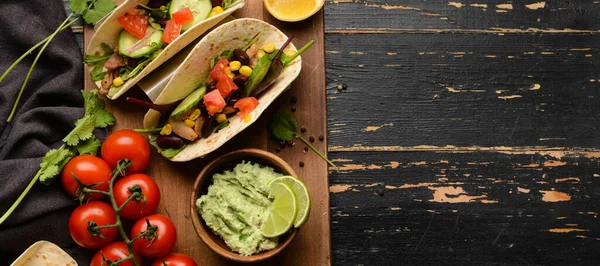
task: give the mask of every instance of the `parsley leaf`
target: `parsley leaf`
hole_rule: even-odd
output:
[[[268,126],[272,133],[277,139],[285,141],[289,141],[294,138],[298,138],[303,142],[318,155],[330,165],[337,169],[337,166],[315,148],[312,144],[296,133],[297,127],[297,123],[295,119],[288,113],[280,113],[275,114],[268,122]]]
[[[69,146],[73,146],[78,145],[81,140],[86,140],[92,137],[95,126],[95,116],[87,115],[80,119],[75,122],[75,128],[62,140]]]
[[[98,0],[94,3],[93,7],[88,10],[83,14],[83,18],[87,24],[95,24],[99,21],[116,7],[116,5],[113,0]]]
[[[94,136],[91,137],[91,138],[87,140],[80,143],[76,148],[79,154],[90,154],[96,156],[100,147],[101,147],[101,142]]]
[[[67,148],[63,145],[58,149],[54,149],[49,151],[43,158],[40,164],[40,170],[38,171],[39,177],[41,183],[47,185],[51,182],[54,177],[60,174],[64,166],[75,154],[71,150]]]
[[[84,13],[87,10],[88,2],[87,0],[70,0],[69,3],[69,7],[73,13],[79,14],[80,15]]]
[[[268,126],[271,131],[276,138],[281,140],[288,141],[292,140],[296,136],[297,123],[295,119],[291,117],[291,115],[287,113],[276,113],[271,119],[268,124]]]

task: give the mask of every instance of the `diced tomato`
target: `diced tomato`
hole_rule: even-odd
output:
[[[172,14],[172,19],[177,23],[181,25],[185,24],[185,23],[193,21],[194,19],[193,15],[189,7],[187,7],[182,9],[181,9],[176,12]]]
[[[137,15],[125,14],[117,19],[120,25],[131,34],[140,39],[144,39],[146,31],[148,27],[148,16],[142,15]]]
[[[233,107],[239,109],[239,114],[241,118],[242,120],[259,105],[259,104],[258,100],[254,97],[249,97],[238,100]]]
[[[213,69],[210,73],[210,77],[218,81],[224,78],[228,78],[227,73],[226,75],[225,69],[229,64],[228,60],[225,58],[221,58],[215,65]]]
[[[217,89],[224,98],[228,97],[232,92],[238,89],[238,86],[234,83],[232,79],[227,76],[226,77],[221,79],[217,82],[216,87]]]
[[[166,24],[163,34],[162,39],[162,41],[168,44],[175,40],[180,34],[182,26],[181,24],[177,23],[173,20],[169,20]]]
[[[209,114],[209,115],[213,116],[217,113],[221,112],[225,106],[226,104],[224,99],[221,95],[218,90],[213,90],[205,95],[203,98],[203,102]]]

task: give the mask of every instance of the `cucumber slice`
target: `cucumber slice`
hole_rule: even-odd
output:
[[[185,112],[197,105],[204,96],[206,93],[206,86],[202,86],[194,91],[183,100],[174,110],[171,115],[171,117],[176,117],[180,116]]]
[[[187,30],[201,21],[206,19],[209,15],[212,9],[212,5],[210,0],[172,0],[170,6],[169,11],[169,15],[172,16],[172,14],[186,7],[190,8],[190,10],[194,16],[194,20],[190,22],[186,23],[181,26],[183,31]]]
[[[159,49],[163,46],[162,36],[164,31],[156,31],[146,38],[141,40],[131,34],[123,29],[119,36],[118,43],[118,47],[119,53],[128,57],[133,58],[138,58],[146,56]],[[149,26],[149,31],[151,28]]]

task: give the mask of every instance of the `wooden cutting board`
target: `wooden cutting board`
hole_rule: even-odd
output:
[[[303,152],[304,144],[298,140],[295,146],[284,148],[279,154],[274,150],[280,145],[267,130],[266,122],[275,111],[289,111],[297,119],[299,126],[306,126],[306,132],[301,134],[307,139],[312,135],[315,139],[314,146],[325,154],[327,150],[326,125],[326,111],[324,45],[324,22],[322,10],[307,20],[295,23],[286,23],[278,21],[265,10],[261,0],[248,0],[244,8],[234,13],[235,18],[249,17],[261,19],[274,25],[288,35],[295,35],[294,42],[298,48],[313,39],[317,43],[302,55],[303,70],[287,92],[282,95],[255,123],[218,150],[203,158],[184,163],[173,163],[163,158],[154,151],[147,174],[154,178],[161,189],[162,199],[157,212],[166,215],[172,219],[177,229],[177,242],[174,252],[184,253],[193,257],[199,265],[233,265],[236,264],[220,257],[206,246],[197,235],[192,223],[189,203],[194,180],[205,165],[218,156],[234,150],[250,147],[263,149],[277,154],[291,165],[308,187],[312,201],[311,215],[308,221],[301,229],[296,239],[284,251],[262,265],[330,265],[330,239],[328,173],[327,164],[312,151]],[[107,107],[117,117],[117,123],[110,130],[141,128],[143,116],[147,110],[124,102],[127,96],[148,99],[142,90],[136,87],[118,99],[108,103]],[[84,33],[84,48],[88,44],[93,32],[92,27],[86,27]],[[96,88],[89,77],[89,71],[86,67],[85,81],[86,89]],[[292,104],[291,97],[297,98],[296,104]],[[319,141],[319,136],[325,136],[324,141]],[[299,166],[300,162],[304,162],[304,167]]]

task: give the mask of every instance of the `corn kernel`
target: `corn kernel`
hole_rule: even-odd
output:
[[[227,76],[232,79],[236,76],[232,73],[228,73]]]
[[[238,71],[240,69],[241,65],[240,61],[233,61],[229,63],[229,68],[230,66],[231,71]]]
[[[265,51],[261,49],[262,50],[258,50],[256,55],[258,59],[260,59],[265,55]]]
[[[273,42],[267,42],[267,43],[263,45],[263,48],[264,52],[268,53],[272,53],[275,49],[275,44],[274,46]]]
[[[124,84],[124,82],[122,78],[120,77],[118,77],[113,80],[113,85],[116,87],[118,87]]]
[[[250,115],[247,115],[244,119],[245,122],[247,123],[251,121],[252,119],[252,115],[248,114]]]
[[[221,124],[222,123],[226,122],[227,120],[227,116],[225,114],[221,113],[222,114],[218,114],[216,117],[216,121]]]
[[[217,14],[219,14],[225,11],[224,10],[221,6],[217,6],[213,8],[212,11],[216,13]]]
[[[248,77],[252,74],[252,70],[253,71],[251,67],[247,66],[243,66],[239,69],[239,73],[247,77]]]
[[[189,116],[187,119],[191,120],[195,120],[200,116],[201,112],[201,110],[199,109],[195,109]]]
[[[289,49],[291,50],[285,50],[284,52],[286,56],[286,57],[290,57],[294,55],[297,51],[293,50]]]
[[[195,123],[195,121],[194,120],[186,119],[184,122],[185,125],[191,128],[192,127],[194,127]]]
[[[214,10],[210,12],[208,18],[209,16],[209,18],[217,15],[217,14]]]
[[[165,127],[164,125],[160,132],[160,135],[170,135],[172,132],[172,126],[170,124],[166,124]]]

